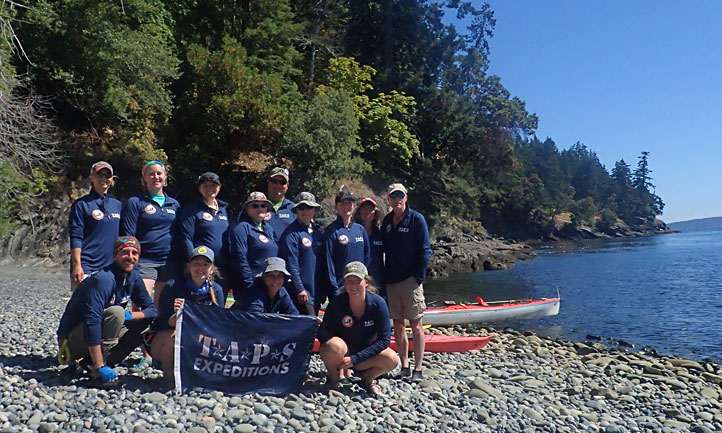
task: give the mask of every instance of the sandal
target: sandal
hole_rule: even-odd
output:
[[[370,394],[375,395],[381,395],[382,393],[381,389],[376,380],[372,380],[371,382],[361,381],[360,386]]]
[[[132,368],[133,372],[138,373],[143,371],[152,366],[152,362],[153,361],[145,358],[141,358],[141,360]]]

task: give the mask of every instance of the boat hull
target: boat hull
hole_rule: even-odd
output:
[[[472,350],[478,350],[484,347],[493,337],[493,335],[481,336],[461,336],[445,335],[427,334],[425,337],[425,352],[440,353],[447,353],[466,352]],[[320,342],[316,339],[312,350],[317,353],[320,347]],[[395,341],[392,335],[390,346],[391,349],[396,350],[397,348]],[[413,345],[409,343],[409,351],[413,351]]]
[[[556,315],[560,312],[560,297],[551,299],[508,301],[496,304],[493,303],[487,306],[477,305],[453,305],[444,307],[427,309],[424,313],[423,323],[437,326],[462,325],[476,323],[490,323],[504,321],[527,320]]]

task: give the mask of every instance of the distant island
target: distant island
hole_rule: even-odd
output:
[[[703,218],[684,221],[669,223],[668,227],[674,230],[685,232],[692,231],[715,230],[722,230],[722,217],[709,217],[707,218]]]

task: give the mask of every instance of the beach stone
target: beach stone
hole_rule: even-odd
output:
[[[238,420],[242,419],[246,417],[246,413],[244,410],[236,409],[230,409],[227,413],[227,417],[233,420]]]
[[[529,418],[536,421],[540,421],[544,419],[544,417],[537,411],[531,408],[527,407],[526,406],[523,410],[523,414]]]
[[[488,376],[494,378],[507,378],[509,377],[508,373],[505,372],[501,370],[494,368],[490,368],[487,372]]]
[[[235,427],[234,432],[237,433],[252,433],[256,431],[256,427],[254,425],[250,424],[240,424]]]
[[[704,379],[711,383],[722,384],[722,376],[705,372],[703,375]]]
[[[716,389],[708,387],[705,387],[707,388],[703,388],[700,392],[700,395],[708,399],[712,399],[715,400],[719,399],[719,393]]]
[[[714,433],[714,430],[702,425],[695,425],[689,430],[693,433]]]
[[[699,363],[694,361],[683,359],[674,358],[668,360],[670,364],[676,367],[683,367],[689,369],[693,369],[703,371],[705,370],[703,366]]]
[[[152,392],[147,394],[143,395],[143,398],[146,402],[151,403],[158,403],[164,400],[165,400],[166,396],[163,394],[159,392]]]
[[[440,385],[439,384],[436,380],[432,379],[427,379],[419,382],[418,381],[418,386],[423,389],[429,390],[430,389],[440,389]]]
[[[266,416],[270,416],[273,412],[268,406],[262,403],[256,403],[254,406],[254,412],[260,414],[262,414]]]
[[[476,379],[469,384],[470,388],[477,389],[484,392],[489,395],[496,397],[498,399],[504,399],[506,398],[503,393],[490,385],[484,381],[480,379]]]
[[[594,396],[600,396],[609,399],[617,399],[618,397],[618,393],[614,390],[607,388],[596,388],[591,391],[591,395]]]

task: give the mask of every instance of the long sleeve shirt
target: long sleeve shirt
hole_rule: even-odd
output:
[[[147,195],[139,195],[129,199],[123,210],[121,222],[121,235],[128,236],[135,236],[141,244],[141,261],[146,261],[160,263],[165,263],[169,256],[171,250],[172,234],[172,228],[180,206],[176,200],[166,195],[164,205],[160,206]]]
[[[330,300],[343,292],[343,273],[345,265],[353,261],[358,261],[368,265],[370,258],[370,245],[368,237],[364,228],[359,224],[354,222],[350,222],[349,226],[345,227],[340,217],[327,227],[324,234],[325,264],[325,269],[327,274],[328,294]]]
[[[325,311],[324,317],[318,332],[319,342],[324,343],[334,336],[342,339],[348,345],[352,364],[356,365],[375,356],[389,346],[391,335],[389,312],[385,302],[380,296],[369,292],[366,293],[366,309],[361,317],[355,317],[349,304],[349,296],[345,292],[331,301]]]
[[[193,249],[199,246],[205,246],[213,250],[216,263],[224,261],[222,251],[223,239],[229,227],[229,222],[226,203],[217,199],[218,207],[217,211],[209,207],[200,199],[183,206],[178,216],[178,233],[179,241],[182,245],[183,253],[182,261],[186,262],[190,259]]]
[[[374,285],[379,291],[379,295],[384,296],[385,292],[384,263],[384,251],[383,234],[378,226],[374,228],[369,238],[370,244],[370,260],[368,264],[368,271],[373,281]]]
[[[274,207],[270,208],[266,214],[265,222],[273,228],[275,236],[274,240],[278,243],[282,234],[288,226],[296,220],[296,214],[291,210],[295,203],[285,198],[284,199],[281,205],[276,211]]]
[[[269,297],[264,284],[261,278],[257,278],[248,291],[238,298],[230,308],[236,310],[259,313],[272,313],[277,314],[300,315],[286,289],[282,286],[273,299]]]
[[[151,326],[151,331],[157,331],[165,329],[172,329],[168,322],[171,316],[175,314],[174,305],[175,299],[183,298],[187,301],[194,302],[206,305],[212,305],[212,301],[210,293],[200,297],[194,297],[191,292],[190,283],[186,274],[168,282],[161,293],[158,310],[158,316]],[[213,282],[211,290],[214,292],[219,307],[223,308],[225,304],[225,299],[223,295],[223,289],[220,284]]]
[[[239,222],[228,231],[228,268],[231,272],[230,278],[235,294],[244,291],[252,285],[256,275],[262,272],[265,260],[270,257],[278,256],[278,247],[274,239],[274,233],[272,228],[264,222],[261,223],[264,230],[260,230],[253,222],[248,215],[243,214]]]
[[[291,275],[292,284],[288,286],[289,293],[293,299],[297,299],[298,293],[304,290],[308,293],[308,303],[313,305],[315,301],[317,264],[317,257],[323,242],[322,236],[318,227],[314,223],[307,227],[298,220],[295,221],[287,227],[279,241],[279,256],[285,260],[287,269]]]
[[[59,339],[65,339],[76,325],[84,322],[86,327],[86,341],[89,346],[99,345],[102,341],[102,322],[105,309],[117,305],[125,308],[128,302],[132,301],[141,308],[145,318],[154,318],[158,315],[152,299],[148,293],[138,271],[134,270],[126,276],[114,262],[113,264],[93,274],[82,282],[73,293],[61,318],[57,333]]]
[[[385,259],[384,274],[386,284],[394,284],[413,276],[419,285],[424,281],[429,260],[432,252],[429,237],[428,229],[425,219],[420,213],[407,207],[403,218],[397,226],[393,226],[393,213],[389,213],[384,217],[381,229],[383,236]]]
[[[71,250],[77,248],[81,248],[81,264],[86,274],[103,268],[113,263],[113,245],[119,234],[119,229],[121,218],[122,205],[120,201],[107,195],[103,198],[95,190],[91,190],[88,194],[78,199],[72,204],[69,217],[69,234]]]

